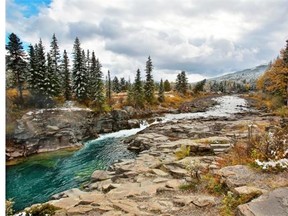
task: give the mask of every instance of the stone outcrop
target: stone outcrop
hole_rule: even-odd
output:
[[[22,118],[18,120],[16,128],[13,137],[13,145],[9,145],[6,150],[6,158],[9,160],[20,157],[27,156],[37,153],[53,151],[65,148],[81,148],[83,141],[90,139],[97,138],[99,133],[107,133],[124,129],[129,129],[135,127],[139,127],[139,121],[131,118],[128,112],[124,110],[113,110],[112,112],[105,114],[97,114],[89,109],[75,108],[57,108],[53,109],[46,109],[31,111],[22,116]]]
[[[285,188],[279,188],[272,191],[264,194],[248,203],[238,206],[237,211],[237,215],[240,216],[254,216],[258,215],[265,216],[281,216],[288,215],[288,187],[283,187]]]

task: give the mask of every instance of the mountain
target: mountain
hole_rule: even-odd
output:
[[[231,73],[217,77],[208,79],[210,81],[217,81],[215,82],[228,81],[240,82],[251,83],[255,83],[255,82],[266,70],[268,66],[269,65],[260,65],[256,67],[251,69],[247,69],[240,71],[232,73]]]

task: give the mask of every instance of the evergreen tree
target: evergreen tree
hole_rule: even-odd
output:
[[[108,69],[108,73],[107,88],[107,97],[110,103],[111,99],[111,97],[112,93],[111,95],[112,90],[111,79],[110,72]]]
[[[96,59],[94,51],[92,52],[91,63],[91,78],[90,76],[91,85],[93,88],[91,92],[94,104],[98,107],[99,111],[100,109],[101,111],[105,101],[104,89],[103,76],[103,74],[100,67],[102,67],[98,59]]]
[[[38,45],[32,46],[30,43],[28,54],[29,54],[28,71],[27,77],[28,85],[29,89],[33,92],[32,93],[37,89],[38,80],[37,79],[37,63],[35,47]]]
[[[73,64],[72,74],[73,84],[73,90],[77,99],[80,100],[84,100],[87,98],[87,94],[88,90],[87,91],[88,86],[87,81],[87,76],[85,68],[86,68],[84,63],[86,58],[82,57],[82,51],[80,46],[80,42],[77,36],[74,43],[73,52],[73,57],[74,55]]]
[[[69,68],[69,61],[68,56],[66,50],[64,50],[63,55],[63,57],[61,67],[61,73],[63,77],[63,91],[65,99],[66,100],[70,100],[72,96],[71,80],[71,76]]]
[[[62,79],[63,81],[62,73],[61,75],[60,68],[60,52],[58,44],[58,41],[54,33],[52,37],[52,40],[50,46],[51,67],[51,74],[53,73],[55,78],[54,79],[54,85],[55,95],[57,95],[62,91],[61,86],[63,86]]]
[[[171,87],[170,82],[166,79],[164,83],[164,91],[167,92],[171,91]]]
[[[145,100],[150,104],[151,104],[155,101],[154,90],[154,83],[152,73],[153,68],[152,61],[149,55],[147,62],[146,63],[146,70],[145,68],[146,74],[146,81],[144,86],[144,90]]]
[[[135,81],[133,87],[133,102],[134,102],[136,107],[140,107],[140,108],[144,106],[144,99],[143,88],[141,78],[141,73],[139,69],[138,69],[136,73]]]
[[[121,92],[121,86],[119,80],[117,76],[115,76],[112,82],[112,86],[114,86],[112,88],[113,92],[117,93]]]
[[[60,72],[58,73],[56,74],[55,72],[55,68],[54,64],[53,59],[49,53],[47,53],[47,70],[46,72],[44,81],[45,85],[45,90],[44,94],[49,97],[58,96],[60,92],[59,80],[58,77],[59,76]],[[58,74],[58,76],[57,75]]]
[[[164,87],[163,80],[161,79],[159,87],[158,97],[158,101],[160,102],[164,102],[165,100],[164,91]]]
[[[44,47],[42,43],[42,40],[40,39],[39,43],[34,47],[36,60],[36,67],[35,76],[36,74],[35,81],[36,85],[34,89],[33,89],[35,94],[37,95],[41,95],[43,96],[48,94],[46,94],[47,90],[46,85],[47,80],[45,80],[47,71],[46,61]]]
[[[8,38],[9,40],[8,45],[7,43],[6,48],[8,52],[7,60],[6,65],[7,63],[7,69],[11,71],[13,75],[13,80],[17,88],[19,100],[21,105],[23,102],[23,86],[25,79],[26,62],[25,61],[25,53],[23,48],[22,43],[16,34],[12,33],[11,33]]]
[[[187,93],[188,87],[188,79],[187,79],[185,71],[183,71],[177,75],[176,84],[176,91],[180,93],[181,94],[185,95]]]
[[[197,94],[202,91],[204,90],[204,86],[206,82],[206,79],[205,79],[201,81],[196,83],[196,84],[194,88],[194,93]]]
[[[120,91],[123,92],[127,91],[128,87],[128,83],[123,76],[120,80]]]

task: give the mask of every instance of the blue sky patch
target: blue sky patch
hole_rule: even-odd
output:
[[[50,5],[51,1],[52,0],[14,0],[15,4],[19,5],[19,6],[23,7],[23,9],[22,13],[25,17],[29,18],[30,17],[38,14],[39,10],[39,8],[43,7],[47,6],[46,7]]]

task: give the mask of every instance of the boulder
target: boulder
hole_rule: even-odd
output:
[[[257,194],[260,195],[267,192],[267,190],[264,190],[256,187],[248,186],[240,186],[242,187],[238,187],[234,188],[234,192],[238,195],[250,195],[254,194],[253,195]]]
[[[102,181],[110,178],[111,176],[110,177],[110,173],[109,171],[101,170],[96,170],[96,172],[95,170],[91,176],[91,182]]]
[[[229,188],[231,190],[235,189],[234,188],[246,185],[250,183],[253,183],[257,178],[257,173],[251,169],[247,166],[243,165],[238,165],[234,166],[231,166],[225,167],[219,170],[218,173],[222,178],[222,179],[226,184]]]
[[[281,216],[288,215],[288,187],[283,187],[285,188],[279,188],[272,191],[268,193],[266,193],[248,203],[241,205],[237,207],[237,215],[240,216],[253,216],[257,215],[266,216]]]

